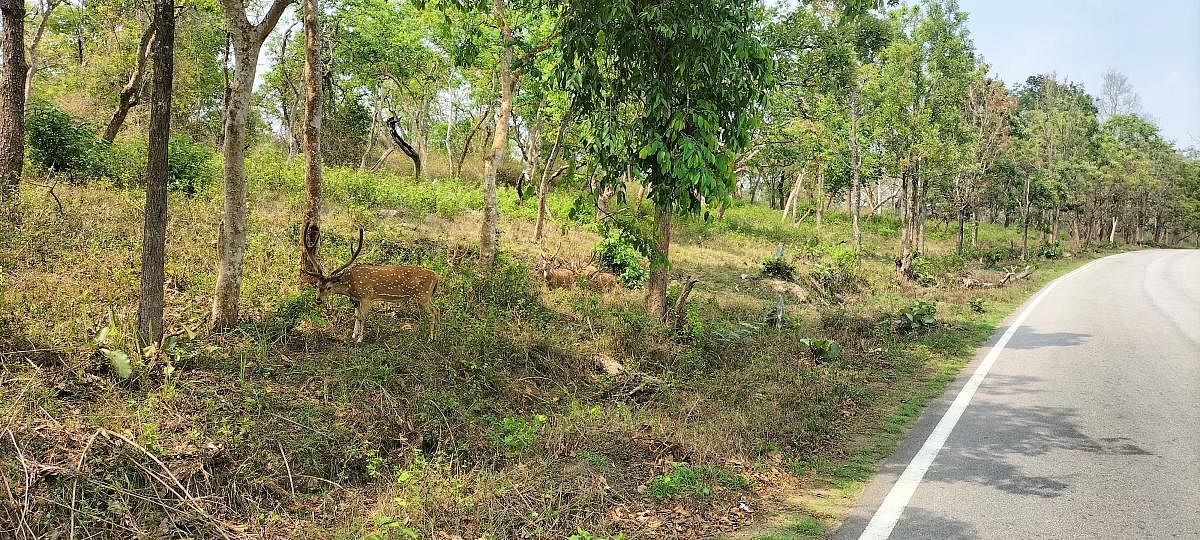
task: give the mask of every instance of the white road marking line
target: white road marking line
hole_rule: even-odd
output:
[[[1013,322],[987,355],[961,390],[954,401],[888,493],[860,536],[860,540],[884,540],[888,538],[925,474],[935,459],[1000,353],[1036,306],[1060,283],[1100,262],[1103,258],[1087,264],[1053,281],[1039,293]]]

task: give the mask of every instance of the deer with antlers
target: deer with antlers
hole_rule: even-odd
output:
[[[378,301],[394,302],[412,300],[430,317],[430,340],[441,317],[431,300],[439,282],[438,275],[426,268],[414,266],[360,264],[351,267],[362,250],[364,230],[359,228],[357,246],[352,246],[350,260],[332,272],[327,273],[319,265],[313,264],[317,272],[303,271],[316,280],[317,302],[321,304],[330,293],[348,296],[357,303],[352,339],[359,343],[364,340],[366,319],[373,304]],[[304,243],[305,253],[311,261],[318,261],[307,238]]]

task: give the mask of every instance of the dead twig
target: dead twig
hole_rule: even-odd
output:
[[[26,518],[30,504],[30,493],[32,489],[33,476],[29,469],[22,450],[16,440],[12,429],[7,429],[10,439],[15,449],[25,477],[25,481],[22,510],[18,520],[18,531],[26,530],[27,538],[31,539],[38,537],[32,529]]]
[[[289,487],[291,494],[293,498],[296,496],[294,483],[291,469],[281,443],[277,439],[277,444],[279,448],[288,476],[289,483]]]
[[[64,208],[59,198],[53,189],[57,186],[57,182],[49,185],[39,183],[30,180],[29,183],[43,188],[46,188],[54,200],[57,206],[57,211],[60,218],[64,218],[65,216]]]
[[[96,438],[100,432],[99,428],[90,436],[77,461],[75,469],[75,476],[72,482],[72,494],[70,512],[70,533],[72,538],[74,538],[76,518],[76,507],[78,479],[84,460]]]
[[[156,475],[150,474],[152,478],[159,480],[164,486],[173,491],[203,517],[209,520],[220,534],[222,538],[229,540],[233,538],[227,533],[223,524],[208,513],[197,501],[166,465],[149,451],[131,439],[119,433],[102,428],[101,429],[106,435],[113,436],[138,450],[161,468],[173,482],[174,487],[164,481]]]

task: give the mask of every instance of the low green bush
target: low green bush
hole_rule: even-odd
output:
[[[899,321],[901,329],[911,332],[927,328],[933,326],[936,321],[936,302],[932,302],[915,300],[910,307],[901,311]]]
[[[594,253],[601,269],[609,271],[616,275],[627,288],[639,288],[645,285],[649,276],[649,263],[646,257],[639,252],[633,239],[629,233],[623,230],[614,230],[594,248]]]
[[[41,101],[33,101],[27,107],[25,124],[28,159],[32,165],[46,174],[60,175],[71,183],[82,184],[91,179],[105,176],[107,172],[106,145],[84,124],[53,104]]]
[[[200,193],[215,184],[221,173],[217,164],[217,151],[207,144],[196,142],[185,136],[173,136],[168,143],[168,175],[167,186],[169,191],[178,192],[191,196]],[[144,186],[146,177],[148,153],[146,141],[142,138],[115,142],[106,149],[107,170],[111,172],[109,177],[117,186],[126,187]]]
[[[833,246],[818,246],[812,249],[820,258],[810,272],[810,276],[832,295],[836,295],[846,292],[852,292],[857,289],[859,278],[859,263],[856,255],[851,248],[841,245]]]
[[[837,358],[841,352],[841,347],[836,341],[828,339],[810,339],[807,338],[799,340],[801,344],[808,346],[813,357],[818,363],[829,361]]]
[[[510,456],[517,456],[537,443],[539,431],[547,422],[547,416],[539,414],[534,416],[531,420],[507,417],[502,419],[497,426],[493,437],[496,443],[503,447]]]
[[[981,261],[985,265],[990,268],[997,268],[1002,262],[1012,260],[1019,257],[1019,252],[1010,246],[1002,244],[985,244],[964,250],[964,257]]]
[[[794,281],[795,275],[795,267],[782,257],[771,256],[764,259],[760,267],[760,275],[767,277],[771,277],[788,281]]]
[[[1060,242],[1045,242],[1039,246],[1037,252],[1038,256],[1048,259],[1058,259],[1062,258],[1064,254],[1064,250]]]

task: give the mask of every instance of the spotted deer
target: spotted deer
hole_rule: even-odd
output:
[[[365,334],[365,322],[374,303],[378,301],[394,302],[412,300],[430,317],[430,340],[434,335],[435,328],[441,317],[432,301],[439,279],[435,273],[428,269],[416,266],[359,264],[351,267],[361,252],[363,241],[363,229],[360,227],[356,246],[352,247],[350,260],[332,272],[327,273],[317,264],[311,264],[318,272],[303,271],[316,280],[317,302],[321,304],[330,293],[348,296],[357,303],[355,315],[355,325],[351,338],[361,344]],[[306,240],[304,244],[306,254],[310,261],[316,261],[312,245]]]
[[[573,269],[565,268],[565,263],[557,255],[549,256],[541,254],[541,263],[538,268],[549,290],[560,289],[568,289],[574,286],[579,273]]]

